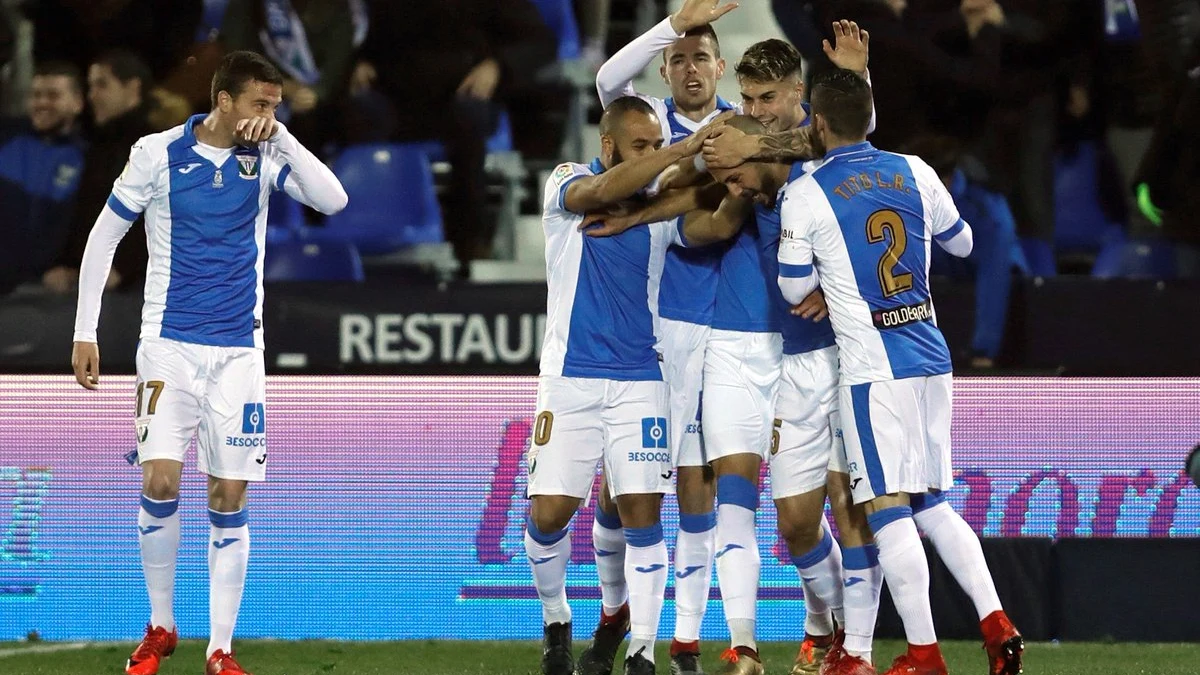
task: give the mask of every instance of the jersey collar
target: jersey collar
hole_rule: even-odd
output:
[[[184,132],[183,139],[186,147],[190,147],[194,146],[199,142],[195,134],[194,127],[202,123],[207,114],[196,114],[188,118],[184,125]]]
[[[599,175],[605,171],[603,164],[599,158],[594,158],[589,165],[590,170],[592,171],[594,175]]]
[[[869,142],[865,141],[860,143],[844,146],[826,152],[825,159],[827,160],[846,155],[862,152],[876,150]]]

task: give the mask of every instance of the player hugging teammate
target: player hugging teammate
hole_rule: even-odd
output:
[[[910,643],[884,675],[946,673],[930,615],[928,566],[917,528],[929,539],[977,608],[991,674],[1019,674],[1024,643],[1001,607],[977,537],[942,497],[952,483],[950,460],[951,369],[948,349],[935,321],[928,284],[928,246],[934,241],[955,256],[971,252],[971,233],[936,174],[919,158],[878,151],[865,140],[875,121],[867,65],[869,35],[850,21],[834,23],[835,43],[824,48],[837,70],[817,76],[807,104],[796,49],[777,39],[751,45],[735,66],[743,102],[735,107],[715,95],[725,64],[711,23],[737,6],[710,0],[685,0],[678,11],[618,52],[598,72],[603,156],[588,167],[565,163],[550,178],[544,198],[549,298],[536,423],[528,459],[531,507],[525,542],[544,617],[543,675],[609,675],[626,634],[625,673],[654,673],[654,644],[670,565],[659,519],[662,495],[674,490],[681,511],[673,567],[676,589],[675,632],[670,651],[672,675],[701,675],[699,637],[714,561],[731,642],[722,655],[724,674],[761,675],[764,671],[754,638],[760,558],[755,532],[761,462],[768,461],[779,523],[806,597],[806,628],[791,673],[872,674],[872,633],[885,577]],[[604,478],[592,533],[603,608],[591,643],[575,662],[565,584],[571,516],[590,492],[598,464]],[[669,99],[638,95],[631,83],[660,53]],[[828,497],[841,538],[835,542],[823,514]]]

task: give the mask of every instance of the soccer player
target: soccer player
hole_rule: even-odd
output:
[[[817,78],[812,97],[813,125],[819,146],[829,149],[823,161],[807,165],[805,175],[788,185],[783,194],[779,284],[789,302],[804,298],[819,282],[826,295],[840,351],[842,375],[839,396],[854,502],[864,503],[879,550],[879,562],[905,629],[909,646],[885,675],[934,675],[946,672],[933,627],[928,596],[928,566],[913,517],[910,495],[938,494],[952,484],[949,440],[951,365],[944,339],[936,326],[927,282],[928,248],[934,240],[953,255],[966,256],[971,248],[971,232],[931,167],[916,158],[878,151],[864,141],[870,115],[870,89],[862,79],[841,70]],[[1020,668],[1022,640],[1000,607],[976,536],[952,526],[944,509],[939,517],[946,536],[931,536],[936,548],[979,607],[985,595],[992,610],[980,617],[992,673],[1017,673]],[[787,167],[755,163],[716,172],[733,193],[775,191],[787,181]],[[872,667],[851,651],[838,660],[833,673],[871,673]]]
[[[587,213],[635,196],[652,182],[667,165],[698,152],[706,130],[681,143],[664,148],[660,123],[649,104],[633,96],[612,101],[600,120],[602,156],[589,165],[561,164],[547,182],[543,201],[547,254],[548,306],[535,427],[527,461],[531,504],[524,543],[542,606],[544,623],[542,671],[545,675],[568,675],[575,670],[571,649],[571,612],[565,597],[566,566],[570,556],[569,521],[591,489],[598,464],[602,462],[625,534],[624,576],[628,581],[628,617],[632,636],[626,653],[625,672],[637,675],[654,672],[654,646],[667,580],[669,562],[660,521],[661,495],[670,491],[672,468],[669,450],[668,405],[655,332],[655,304],[666,248],[670,243],[698,245],[729,238],[740,224],[741,212],[697,213],[695,217],[657,222],[611,237],[588,237],[579,231]]]
[[[674,560],[676,622],[671,649],[672,671],[686,675],[701,672],[699,660],[699,631],[707,605],[712,575],[716,518],[713,508],[715,484],[705,456],[701,435],[700,408],[704,357],[714,307],[720,251],[713,248],[669,248],[657,299],[664,373],[668,388],[672,464],[676,471],[676,493],[681,515]],[[716,85],[725,70],[716,34],[710,24],[737,6],[709,0],[686,0],[677,12],[617,52],[597,73],[597,86],[601,102],[606,107],[619,96],[637,95],[631,82],[662,52],[663,64],[659,71],[673,93],[669,99],[641,96],[654,108],[666,144],[678,143],[734,106],[716,96]],[[580,675],[608,675],[620,644],[628,630],[623,555],[625,544],[621,521],[603,489],[592,532],[602,593],[602,614],[591,646],[580,656]]]
[[[775,194],[761,194],[755,209],[762,274],[783,337],[782,364],[769,459],[772,490],[780,532],[786,542],[803,587],[806,604],[805,635],[791,673],[818,673],[828,653],[830,662],[837,660],[843,637],[869,661],[882,575],[875,561],[877,555],[863,509],[852,505],[837,402],[838,353],[831,324],[817,307],[811,311],[812,319],[792,314],[777,285],[780,232],[780,202]],[[749,46],[735,68],[741,90],[743,111],[770,131],[780,132],[809,126],[811,118],[804,103],[800,53],[786,41],[771,39]],[[829,57],[866,77],[868,35],[851,21],[834,23],[837,51],[825,43]],[[824,519],[826,484],[845,550],[834,541]],[[730,126],[757,129],[753,121],[744,118]],[[798,176],[802,165],[794,165],[788,181]]]
[[[265,479],[266,463],[262,310],[262,273],[268,197],[278,189],[324,213],[333,214],[346,206],[347,196],[334,174],[273,118],[282,96],[282,74],[259,54],[243,51],[226,54],[212,78],[212,112],[191,117],[184,125],[140,139],[91,231],[82,261],[72,363],[77,382],[89,390],[99,386],[99,351],[96,339],[102,293],[116,246],[139,214],[144,214],[149,256],[141,334],[137,355],[136,427],[143,484],[137,526],[151,613],[145,636],[126,663],[128,675],[153,675],[177,646],[178,634],[173,615],[174,578],[180,534],[178,495],[183,462],[191,438],[197,437],[198,469],[208,476],[210,608],[210,639],[206,652],[206,675],[245,675],[230,646],[245,582],[249,547],[247,483]]]

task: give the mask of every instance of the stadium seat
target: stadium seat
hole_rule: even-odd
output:
[[[1058,273],[1054,254],[1051,244],[1041,239],[1029,237],[1022,237],[1019,242],[1028,267],[1027,274],[1034,277],[1054,277]]]
[[[346,281],[361,282],[365,279],[361,259],[355,246],[350,242],[327,241],[320,242],[292,240],[272,243],[267,246],[264,264],[264,279],[269,282],[290,281]]]
[[[1084,142],[1079,145],[1074,155],[1059,154],[1055,159],[1055,206],[1054,247],[1057,254],[1097,253],[1108,244],[1123,238],[1123,229],[1121,224],[1109,220],[1101,207],[1099,174],[1100,160],[1097,145],[1093,142]]]
[[[419,243],[439,242],[443,241],[441,212],[434,188],[433,175],[428,158],[421,145],[401,144],[367,144],[347,147],[333,164],[333,169],[349,195],[349,203],[343,211],[328,217],[324,228],[310,228],[309,237],[314,240],[334,239],[351,242],[365,255],[384,254]]]
[[[1177,275],[1174,249],[1168,242],[1160,240],[1131,240],[1111,243],[1099,252],[1091,275],[1096,278],[1173,279]]]
[[[581,53],[579,30],[574,11],[572,0],[533,0],[547,25],[556,36],[558,43],[557,55],[559,60],[571,60],[579,58]]]

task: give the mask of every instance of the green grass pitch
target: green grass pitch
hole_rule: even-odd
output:
[[[254,675],[528,675],[537,673],[541,647],[535,642],[402,641],[397,642],[272,641],[245,640],[234,643],[240,662]],[[1026,675],[1193,675],[1200,673],[1200,644],[1032,643],[1026,647]],[[49,643],[0,643],[0,673],[7,675],[96,675],[121,673],[133,643],[67,644]],[[978,642],[943,642],[943,648],[951,675],[986,675],[986,661]],[[161,675],[203,675],[205,642],[186,640],[160,670]],[[797,646],[789,643],[762,643],[761,648],[768,675],[787,675]],[[875,648],[875,663],[882,672],[903,647],[899,641],[878,641]],[[708,642],[703,665],[709,674],[719,670],[719,645]],[[659,673],[667,673],[666,645],[660,641],[658,659]],[[577,655],[584,648],[586,636],[580,636],[575,645]]]

